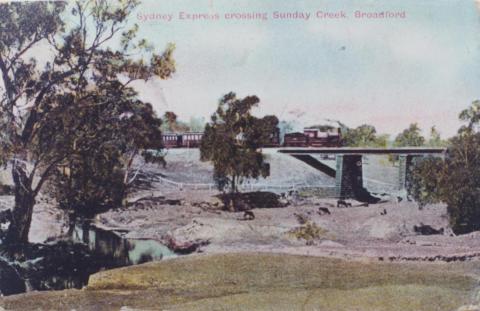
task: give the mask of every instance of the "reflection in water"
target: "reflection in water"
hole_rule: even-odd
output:
[[[177,256],[168,247],[156,241],[152,240],[126,239],[118,235],[113,232],[104,230],[90,225],[87,221],[82,224],[75,224],[71,232],[71,237],[74,242],[80,242],[86,244],[93,253],[99,256],[108,258],[112,267],[117,267],[143,263],[150,261],[160,260],[167,257],[172,257]]]
[[[81,288],[87,284],[90,275],[102,270],[116,268],[176,256],[172,251],[162,244],[153,240],[144,240],[126,239],[112,232],[96,228],[87,222],[72,224],[69,233],[70,241],[63,240],[45,244],[32,244],[0,248],[0,261],[0,285],[10,282],[9,288],[5,291],[5,286],[0,288],[0,295],[21,293],[26,290],[59,290],[69,288]],[[19,287],[13,288],[13,284],[19,283]],[[9,276],[4,273],[10,271]]]

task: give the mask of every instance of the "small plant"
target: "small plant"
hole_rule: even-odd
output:
[[[295,228],[289,232],[294,237],[299,240],[304,240],[309,244],[310,244],[315,240],[319,239],[324,236],[327,232],[328,231],[320,227],[315,223],[310,221],[307,221],[303,226]]]

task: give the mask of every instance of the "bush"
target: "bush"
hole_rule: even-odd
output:
[[[429,157],[415,162],[412,170],[407,173],[407,190],[409,195],[418,203],[420,208],[422,208],[429,203],[438,203],[440,199],[439,189],[440,191],[440,173],[444,168],[444,161],[440,158]]]
[[[480,229],[480,189],[478,186],[480,182],[480,133],[466,132],[462,132],[451,140],[445,160],[430,158],[424,160],[415,165],[412,176],[411,189],[412,196],[421,206],[427,203],[443,202],[447,204],[447,210],[452,230],[457,234],[462,234],[472,232]]]
[[[290,234],[294,236],[296,239],[300,240],[302,239],[308,242],[312,242],[315,240],[319,239],[324,236],[327,232],[328,231],[320,227],[315,223],[310,221],[307,221],[303,226],[299,227],[296,228],[290,231]]]
[[[86,155],[77,161],[71,162],[69,167],[66,167],[57,172],[54,181],[54,194],[59,204],[60,208],[73,211],[76,214],[90,217],[97,213],[101,212],[113,207],[120,206],[126,190],[123,181],[124,174],[118,163],[112,159],[107,157],[104,158],[99,156],[90,157]]]

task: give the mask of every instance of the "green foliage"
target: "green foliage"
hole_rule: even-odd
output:
[[[480,120],[480,100],[476,100],[466,109],[462,111],[459,115],[459,119],[467,123],[467,125],[463,126],[460,128],[459,132],[467,132],[478,131],[478,127]]]
[[[480,150],[480,133],[461,135],[453,138],[448,153],[444,175],[440,177],[443,201],[447,203],[450,217],[450,221],[455,231],[460,233],[464,233],[480,229],[480,190],[478,187],[480,180]]]
[[[440,191],[440,179],[443,175],[444,165],[443,159],[433,157],[429,157],[415,162],[410,174],[407,186],[408,192],[421,208],[429,203],[435,203],[439,202],[441,198]]]
[[[270,169],[259,149],[269,141],[270,137],[279,122],[275,116],[266,116],[262,118],[257,118],[251,115],[251,109],[259,104],[259,99],[255,96],[249,96],[239,100],[234,93],[229,93],[220,100],[217,111],[212,115],[211,120],[206,126],[200,149],[202,161],[212,161],[214,166],[214,178],[219,189],[223,191],[225,187],[230,186],[231,192],[237,192],[239,184],[246,178],[256,178],[269,176]]]
[[[449,144],[448,143],[447,141],[442,139],[440,134],[434,125],[433,127],[432,125],[430,132],[430,137],[427,143],[427,146],[432,147],[445,147]]]
[[[0,97],[0,146],[9,153],[1,158],[14,159],[12,173],[16,191],[15,196],[14,220],[9,230],[9,241],[27,241],[34,199],[46,181],[59,167],[83,167],[77,155],[84,153],[86,163],[95,169],[104,164],[111,174],[118,174],[115,168],[119,165],[127,172],[124,176],[123,183],[128,179],[128,171],[134,156],[140,149],[157,143],[158,133],[151,130],[155,123],[151,107],[135,100],[137,93],[128,85],[136,80],[146,81],[156,76],[162,79],[170,77],[176,71],[173,56],[174,45],[170,44],[163,52],[157,53],[147,41],[137,37],[138,26],[134,25],[129,30],[127,20],[138,4],[137,0],[107,1],[79,1],[72,2],[13,2],[0,4],[0,70],[3,91]],[[27,59],[26,55],[34,50],[50,52],[42,54],[42,62],[38,62],[35,55]],[[32,170],[28,170],[27,163],[31,164]],[[101,180],[105,172],[99,172]],[[89,176],[86,172],[78,176]],[[117,46],[111,42],[121,42]],[[83,114],[91,119],[87,121]],[[77,176],[75,172],[70,176]]]
[[[315,223],[310,221],[305,221],[303,225],[294,229],[290,231],[291,236],[292,235],[299,240],[302,239],[308,242],[312,242],[325,236],[327,232],[328,231],[320,227]]]
[[[101,151],[87,154],[81,154],[74,159],[71,159],[67,166],[59,169],[55,176],[54,183],[54,194],[59,204],[60,208],[74,212],[75,215],[83,215],[91,217],[97,213],[107,209],[121,204],[125,193],[125,186],[123,182],[124,173],[120,164],[117,158],[110,158],[108,154]]]
[[[162,131],[173,133],[179,133],[192,131],[193,132],[202,132],[206,123],[204,117],[191,117],[188,123],[179,120],[176,114],[171,111],[166,111],[163,117]]]
[[[424,146],[425,144],[425,138],[421,135],[421,131],[417,123],[414,123],[410,124],[409,128],[405,129],[402,133],[398,134],[394,141],[394,146],[399,147],[411,147]]]
[[[50,131],[44,132],[47,127],[42,127],[39,143],[56,138],[61,141],[57,144],[66,150],[67,155],[61,166],[56,172],[54,181],[56,197],[62,208],[72,210],[80,214],[91,214],[102,209],[120,205],[123,197],[129,185],[129,171],[134,157],[139,154],[141,149],[160,149],[161,137],[160,127],[161,120],[156,118],[152,106],[139,101],[125,93],[120,92],[108,101],[104,97],[104,103],[100,105],[88,102],[81,105],[72,105],[68,103],[61,103],[58,108],[58,118],[50,118]],[[67,137],[60,129],[62,128],[71,129]],[[154,158],[149,160],[154,163]]]
[[[388,144],[388,140],[389,136],[385,134],[378,135],[376,130],[374,126],[365,124],[355,128],[346,128],[346,127],[342,129],[342,136],[343,144],[348,147],[373,147],[386,148]]]
[[[480,182],[480,133],[475,131],[478,122],[477,114],[471,113],[476,110],[478,102],[476,102],[469,108],[461,113],[461,119],[468,122],[467,126],[460,129],[459,134],[451,139],[445,160],[437,159],[427,159],[417,164],[413,171],[412,193],[415,199],[422,205],[440,201],[446,203],[451,225],[455,233],[466,233],[480,229],[480,190],[478,186]]]

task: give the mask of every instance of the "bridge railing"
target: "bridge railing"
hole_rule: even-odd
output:
[[[302,183],[278,185],[265,183],[247,183],[239,185],[239,189],[245,191],[247,190],[251,191],[268,190],[281,192],[294,190],[313,189],[334,189],[336,186],[306,184]],[[179,182],[173,181],[163,177],[158,177],[158,181],[164,184],[175,187],[179,190],[207,190],[211,191],[216,189],[216,184],[212,183],[191,183]]]

